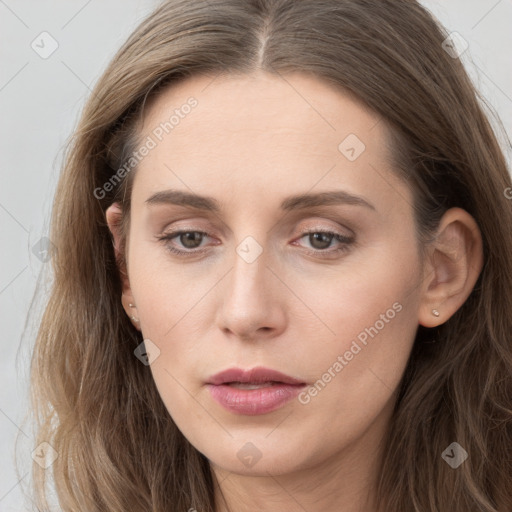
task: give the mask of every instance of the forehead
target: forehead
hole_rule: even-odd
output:
[[[178,124],[174,119],[173,135],[186,134],[189,129],[197,137],[208,134],[210,139],[219,132],[232,136],[259,130],[258,138],[275,136],[279,129],[288,131],[287,136],[302,136],[314,140],[324,140],[326,146],[331,145],[350,133],[354,133],[367,141],[384,136],[382,128],[373,130],[379,123],[380,117],[350,93],[317,77],[297,72],[283,75],[259,72],[248,75],[197,75],[178,82],[166,88],[156,96],[146,111],[142,133],[149,133],[162,122],[169,121],[175,111],[179,116]],[[190,113],[185,106],[191,97],[197,101],[197,105]],[[215,119],[216,126],[207,125]],[[180,109],[187,110],[184,115]]]
[[[140,132],[142,141],[152,138],[154,146],[139,164],[134,185],[142,195],[159,189],[176,188],[209,195],[234,193],[249,187],[255,196],[268,197],[269,192],[285,195],[307,191],[316,186],[322,189],[342,186],[347,191],[364,193],[377,186],[382,189],[383,174],[389,172],[386,125],[378,116],[357,99],[323,80],[304,74],[271,75],[266,72],[249,75],[199,75],[183,80],[162,90],[147,107]],[[382,198],[393,199],[393,190],[381,191]],[[385,181],[393,180],[393,176],[387,176]]]

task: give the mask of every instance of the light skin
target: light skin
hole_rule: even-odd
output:
[[[139,164],[134,181],[122,303],[137,329],[161,351],[149,368],[168,412],[191,444],[208,458],[225,500],[216,488],[217,511],[299,511],[376,512],[375,483],[384,434],[389,424],[397,389],[406,366],[418,326],[434,327],[447,321],[470,295],[482,267],[482,238],[473,217],[460,208],[449,209],[442,219],[435,239],[422,260],[415,236],[411,190],[393,174],[386,144],[387,126],[360,102],[320,80],[297,72],[283,77],[257,72],[246,76],[196,76],[163,91],[147,109],[141,129],[142,141],[192,95],[199,103]],[[257,416],[236,415],[213,401],[204,382],[215,373],[233,367],[267,366],[312,385],[349,349],[353,341],[398,302],[401,308],[306,405],[295,399],[275,411]],[[290,196],[342,190],[365,199],[371,206],[341,203],[283,211],[280,204]],[[180,205],[145,202],[155,193],[170,189],[211,197],[220,203],[216,212]],[[338,146],[351,133],[367,147],[353,162]],[[263,250],[250,264],[235,250],[250,235]],[[118,252],[120,207],[114,203],[105,215]],[[262,458],[249,468],[236,454],[250,441]],[[193,235],[160,242],[157,237],[176,230],[207,232],[208,236]],[[307,235],[325,230],[355,240],[351,243],[338,242],[334,236]],[[183,257],[170,252],[164,244],[187,252],[204,251]]]

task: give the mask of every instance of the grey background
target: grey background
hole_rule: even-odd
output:
[[[114,53],[143,17],[158,4],[157,0],[0,0],[0,241],[2,245],[2,264],[0,270],[1,353],[0,364],[0,511],[18,511],[31,509],[21,493],[22,486],[28,484],[32,447],[30,428],[22,422],[28,408],[27,389],[32,335],[21,338],[38,275],[45,265],[32,251],[33,246],[47,233],[51,204],[62,160],[62,148],[75,126],[85,98]],[[512,139],[512,68],[510,64],[512,0],[454,0],[442,1],[424,0],[424,4],[452,31],[460,33],[470,46],[462,58],[476,84],[501,119],[508,134]],[[30,45],[44,30],[58,42],[58,48],[48,59],[42,59]],[[15,438],[19,436],[20,474],[14,470]],[[512,154],[503,136],[499,134],[509,162]]]

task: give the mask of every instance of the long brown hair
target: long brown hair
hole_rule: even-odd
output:
[[[137,147],[137,129],[146,101],[177,81],[199,73],[251,73],[259,69],[279,75],[301,70],[353,94],[379,115],[392,132],[396,173],[409,183],[414,193],[417,234],[421,245],[430,240],[444,211],[458,205],[474,217],[482,232],[485,264],[468,301],[446,322],[435,329],[419,327],[411,356],[403,376],[385,448],[377,491],[382,510],[397,512],[503,512],[512,510],[512,220],[511,181],[503,153],[484,111],[481,99],[459,60],[442,48],[448,33],[414,0],[172,0],[164,2],[137,28],[110,63],[89,98],[67,153],[53,205],[50,238],[56,248],[52,258],[53,287],[39,327],[32,363],[32,396],[38,443],[48,442],[60,455],[46,472],[34,463],[34,498],[40,510],[49,510],[48,487],[50,473],[62,512],[150,511],[214,511],[214,482],[207,458],[190,445],[169,416],[148,369],[132,353],[142,340],[122,309],[119,266],[105,219],[106,207],[119,200],[124,211],[123,230],[127,236],[132,181],[137,168],[118,173]],[[441,459],[442,452],[456,440],[470,456],[456,471]]]

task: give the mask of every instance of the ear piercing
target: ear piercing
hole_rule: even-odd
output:
[[[137,322],[135,323],[139,323],[140,320],[134,316],[132,315],[131,317],[132,321]],[[130,303],[129,302],[129,307],[134,308],[135,306],[134,304]]]
[[[436,309],[432,309],[432,314],[437,317],[441,316],[440,315],[439,311]]]

